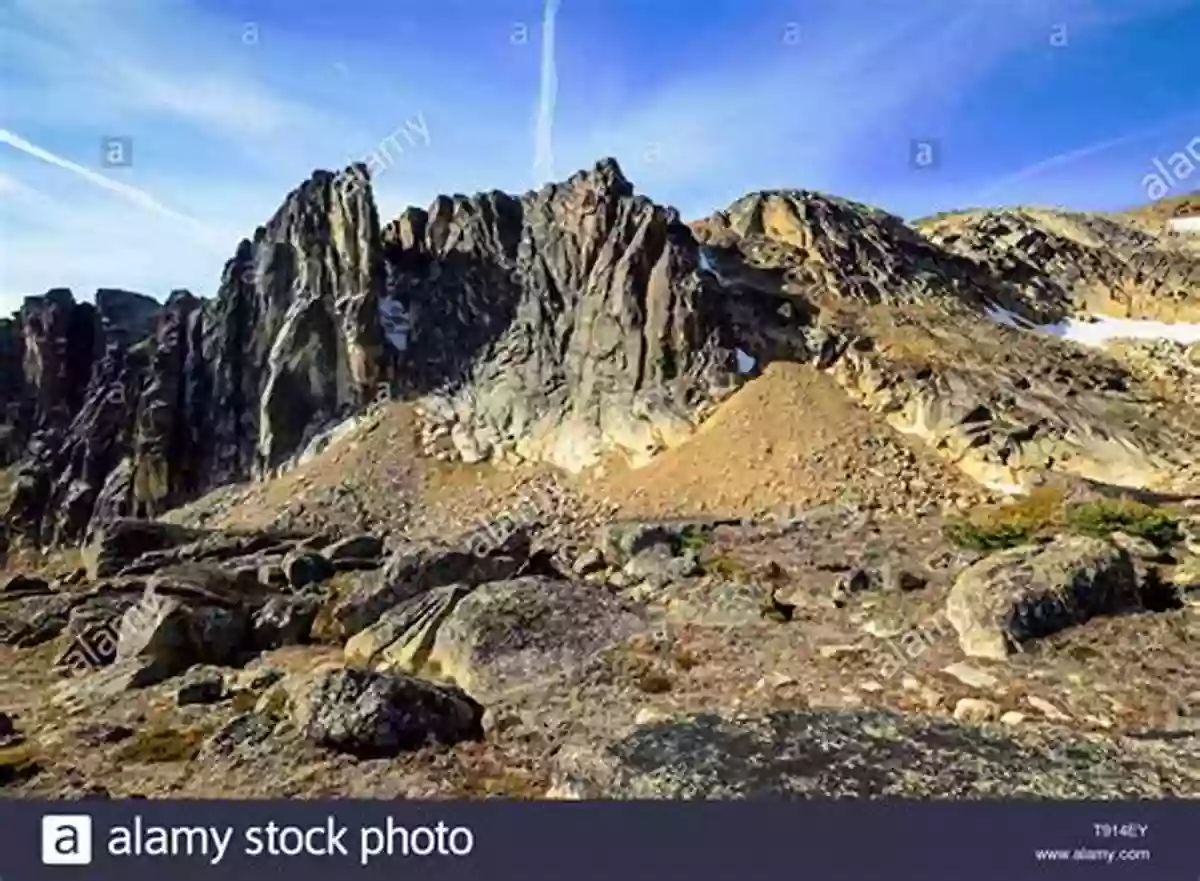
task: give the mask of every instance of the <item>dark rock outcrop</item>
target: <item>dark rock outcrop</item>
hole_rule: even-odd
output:
[[[0,386],[0,406],[5,421],[0,448],[7,461],[21,459],[6,520],[13,532],[39,544],[73,542],[115,517],[154,517],[210,488],[277,469],[326,428],[356,411],[376,396],[386,368],[377,306],[384,272],[378,221],[362,165],[337,174],[321,171],[288,196],[276,215],[240,246],[226,268],[217,296],[208,302],[178,290],[162,306],[141,295],[107,289],[98,291],[95,304],[80,304],[64,289],[28,299],[15,319],[0,327],[0,367],[8,367]]]
[[[391,310],[403,316],[404,329],[393,332],[404,388],[427,394],[422,404],[431,446],[467,461],[510,458],[547,460],[572,470],[591,464],[604,450],[621,449],[638,460],[686,438],[706,409],[734,385],[734,352],[719,316],[717,288],[699,271],[694,240],[675,212],[636,195],[614,160],[603,160],[592,169],[519,198],[495,192],[469,197],[439,197],[428,211],[410,210],[384,230]]]
[[[434,743],[449,744],[482,738],[482,707],[462,691],[401,675],[344,669],[335,669],[317,675],[312,683],[295,696],[292,709],[293,720],[307,738],[316,743],[339,751],[368,757],[393,755]]]
[[[177,290],[161,306],[138,294],[104,288],[89,305],[60,288],[27,300],[13,320],[0,323],[0,460],[19,463],[5,520],[12,536],[41,544],[75,542],[118,517],[156,517],[216,486],[276,473],[313,452],[375,400],[394,394],[416,401],[425,453],[463,460],[542,460],[576,471],[617,450],[636,463],[686,439],[744,375],[781,359],[811,361],[829,373],[853,400],[884,415],[895,429],[925,440],[977,481],[1004,492],[1028,488],[1049,470],[1108,484],[1182,493],[1199,487],[1200,426],[1147,397],[1151,389],[1115,362],[1038,334],[997,326],[998,316],[1022,327],[1058,319],[1086,302],[1071,266],[1100,278],[1110,308],[1130,283],[1139,289],[1125,314],[1192,314],[1195,259],[1125,222],[1034,212],[935,219],[919,227],[868,206],[805,190],[754,193],[689,228],[673,210],[637,194],[614,160],[606,159],[566,180],[523,195],[444,196],[381,227],[364,165],[313,173],[252,236],[238,244],[212,300]],[[345,554],[336,569],[368,568],[376,555]]]

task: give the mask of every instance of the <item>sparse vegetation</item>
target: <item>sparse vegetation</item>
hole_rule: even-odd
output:
[[[729,554],[717,554],[702,561],[704,572],[726,579],[734,581],[744,580],[749,572],[747,565],[737,558]]]
[[[1068,532],[1102,538],[1121,532],[1148,540],[1160,547],[1166,547],[1180,540],[1178,520],[1166,509],[1128,499],[1100,500],[1071,504],[1066,503],[1061,492],[1053,489],[1039,489],[1019,501],[981,508],[967,517],[953,519],[946,526],[946,536],[957,545],[978,551],[994,551],[1028,543],[1058,532]]]
[[[1052,532],[1063,524],[1065,506],[1062,491],[1040,487],[1024,498],[1013,502],[979,508],[966,517],[952,519],[945,528],[947,538],[960,546],[979,551],[993,551],[1028,543],[1040,535]]]
[[[639,690],[647,694],[661,694],[671,691],[672,683],[670,677],[661,671],[652,669],[643,673],[636,681],[636,685]]]
[[[199,751],[207,731],[202,727],[181,728],[169,727],[160,727],[138,732],[130,742],[119,751],[118,758],[122,761],[142,763],[163,763],[189,761],[195,758]]]
[[[1072,507],[1067,510],[1067,523],[1074,531],[1084,534],[1104,537],[1118,531],[1145,539],[1160,547],[1166,547],[1180,541],[1179,521],[1167,511],[1139,502],[1128,500],[1087,502]]]
[[[339,601],[358,584],[358,576],[353,572],[341,572],[336,574],[324,584],[327,598],[318,611],[311,629],[311,637],[316,643],[335,644],[343,642],[346,636],[339,621],[334,616],[334,611]]]
[[[698,554],[709,544],[711,538],[708,532],[702,529],[695,527],[687,527],[682,532],[679,538],[678,549],[680,553],[684,553],[688,551],[692,551]]]

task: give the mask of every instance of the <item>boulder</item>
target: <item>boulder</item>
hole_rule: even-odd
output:
[[[65,669],[81,670],[109,665],[116,659],[121,620],[125,612],[140,599],[139,595],[131,593],[127,595],[97,596],[87,598],[72,609],[66,629],[67,645],[56,661],[56,666]]]
[[[1021,546],[990,555],[959,574],[947,600],[946,616],[958,633],[961,648],[968,656],[1003,660],[1025,642],[1083,622],[1097,615],[1115,614],[1139,608],[1141,603],[1135,567],[1127,552],[1104,540],[1070,535],[1043,545]]]
[[[41,576],[22,573],[17,573],[4,578],[0,586],[0,593],[6,596],[27,595],[37,595],[50,593],[51,589],[49,581]]]
[[[482,707],[461,690],[441,686],[403,675],[351,669],[332,669],[315,674],[312,681],[294,695],[291,706],[292,720],[309,741],[335,750],[365,757],[388,756],[434,743],[449,745],[465,740],[482,738]]]
[[[164,595],[148,590],[142,599],[126,611],[121,621],[116,662],[138,660],[146,667],[141,677],[142,684],[163,680],[184,671],[194,664],[228,665],[239,659],[249,642],[250,619],[246,608],[211,604]]]
[[[176,692],[176,701],[179,706],[214,704],[226,697],[225,679],[221,669],[205,666],[189,670]]]
[[[318,584],[330,578],[335,573],[335,567],[327,558],[317,551],[301,549],[288,554],[283,560],[282,569],[287,582],[295,589],[300,589],[313,584]]]
[[[358,587],[338,603],[332,613],[347,638],[374,624],[387,609],[433,588],[457,583],[474,584],[513,577],[525,567],[530,558],[532,543],[527,532],[517,529],[493,544],[480,544],[474,547],[449,546],[438,543],[406,543],[394,552],[377,578],[360,582]]]
[[[73,603],[72,597],[56,594],[19,596],[0,602],[0,644],[24,648],[40,645],[59,636],[67,625]]]
[[[441,623],[422,670],[450,680],[486,702],[509,689],[516,689],[541,682],[562,681],[583,671],[597,654],[645,628],[643,622],[608,592],[576,581],[535,576],[478,585],[459,601]]]
[[[412,598],[385,612],[376,623],[356,634],[345,644],[344,654],[348,666],[378,667],[415,674],[419,673],[427,659],[437,633],[437,629],[461,599],[470,592],[465,585],[449,585],[437,588]]]
[[[96,530],[82,548],[82,558],[89,578],[94,580],[118,573],[147,552],[170,549],[196,540],[207,533],[205,531],[157,521],[122,518],[111,521]]]
[[[336,568],[345,563],[355,564],[367,560],[378,560],[383,554],[383,543],[380,538],[367,534],[363,534],[334,541],[323,549],[322,553]]]
[[[644,552],[654,550],[666,553],[670,556],[678,556],[688,549],[695,550],[706,541],[708,536],[715,528],[738,522],[730,520],[679,519],[656,521],[617,521],[603,525],[597,532],[596,545],[604,560],[610,564],[623,565]]]
[[[319,609],[319,601],[313,597],[295,596],[281,596],[268,599],[254,614],[251,624],[253,646],[259,650],[269,650],[283,646],[302,644],[309,641],[313,624]]]

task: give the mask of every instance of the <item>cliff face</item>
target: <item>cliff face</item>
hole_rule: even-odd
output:
[[[951,215],[913,227],[874,209],[815,193],[790,191],[751,195],[694,226],[713,271],[726,291],[730,317],[741,344],[760,361],[815,359],[859,403],[884,415],[899,432],[920,438],[978,482],[1005,492],[1025,491],[1053,472],[1111,485],[1186,494],[1200,494],[1200,416],[1179,391],[1144,384],[1109,353],[1060,340],[1049,334],[1001,326],[995,319],[998,306],[1033,325],[1052,322],[1123,290],[1143,305],[1137,315],[1180,318],[1177,305],[1200,293],[1193,262],[1175,242],[1100,216],[1031,212]]]
[[[0,357],[24,366],[7,374],[0,400],[10,413],[10,457],[23,456],[8,517],[12,529],[39,542],[71,541],[116,515],[155,516],[217,485],[271,474],[325,431],[385,392],[421,398],[432,446],[444,438],[459,459],[530,457],[578,469],[611,448],[645,456],[689,435],[706,409],[733,386],[733,352],[719,316],[717,287],[697,269],[695,242],[675,213],[637,195],[611,159],[565,182],[519,198],[498,193],[439,198],[428,212],[412,209],[381,232],[364,167],[313,174],[227,263],[217,295],[208,302],[178,291],[161,307],[137,295],[101,291],[93,308],[61,290],[33,299],[0,336]]]
[[[428,441],[467,461],[494,458],[539,459],[576,471],[594,462],[607,450],[621,450],[637,461],[690,435],[704,410],[733,387],[735,373],[732,340],[719,317],[720,294],[712,280],[699,272],[694,238],[673,211],[636,195],[614,161],[608,160],[561,183],[518,198],[498,193],[438,199],[429,212],[409,211],[385,230],[392,309],[405,317],[398,377],[407,388],[422,395]]]
[[[353,412],[377,392],[385,363],[377,314],[383,275],[379,228],[364,167],[353,167],[338,175],[320,171],[288,197],[273,219],[237,248],[214,299],[207,301],[176,291],[163,306],[139,294],[99,290],[95,306],[76,303],[67,290],[28,299],[16,319],[0,329],[0,357],[7,365],[0,395],[7,417],[9,459],[21,457],[7,520],[14,531],[38,542],[70,542],[98,523],[118,515],[154,516],[216,485],[257,476],[275,467],[324,426]]]
[[[278,466],[321,427],[346,416],[374,396],[384,378],[382,340],[377,314],[384,276],[378,222],[365,169],[359,165],[337,175],[321,171],[291,194],[268,224],[258,230],[227,265],[217,297],[203,308],[196,395],[198,411],[204,413],[211,446],[201,455],[203,472],[216,484],[266,472]]]

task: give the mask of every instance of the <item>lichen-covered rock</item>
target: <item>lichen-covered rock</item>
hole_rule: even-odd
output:
[[[289,645],[303,644],[309,640],[313,624],[319,609],[319,603],[315,598],[300,596],[279,596],[269,598],[254,614],[251,624],[253,646],[260,650],[267,650]]]
[[[148,591],[142,600],[128,609],[122,618],[115,664],[136,660],[145,667],[139,684],[146,685],[171,677],[198,663],[225,665],[237,660],[248,644],[249,618],[246,608],[206,603],[198,599],[191,601]]]
[[[482,707],[459,689],[444,687],[403,675],[348,669],[334,669],[319,673],[293,696],[291,707],[293,721],[308,739],[317,744],[359,756],[387,756],[433,743],[450,744],[482,738]]]
[[[384,613],[375,623],[351,637],[345,645],[344,653],[347,664],[352,666],[379,667],[415,674],[420,672],[427,659],[437,633],[437,629],[462,598],[468,595],[469,589],[465,585],[454,584],[432,589],[403,602]]]
[[[485,702],[506,691],[567,679],[582,672],[599,653],[645,628],[643,622],[608,592],[580,582],[546,577],[527,577],[478,585],[456,604],[440,625],[422,670],[451,680]]]
[[[1022,546],[995,553],[965,569],[957,578],[947,601],[946,616],[958,633],[962,650],[969,656],[1003,660],[1025,642],[1083,622],[1097,615],[1114,614],[1138,608],[1141,603],[1135,567],[1127,552],[1104,540],[1070,535],[1043,545]]]
[[[301,549],[288,554],[282,562],[283,573],[287,581],[293,588],[298,589],[323,582],[332,576],[335,571],[334,564],[323,555],[313,550]]]
[[[1195,776],[1152,759],[1084,739],[1024,741],[1003,732],[921,716],[905,716],[883,711],[780,711],[765,716],[729,720],[713,714],[690,715],[637,726],[630,734],[612,743],[571,743],[556,756],[552,797],[573,799],[904,798],[987,798],[1116,799],[1194,795]]]

